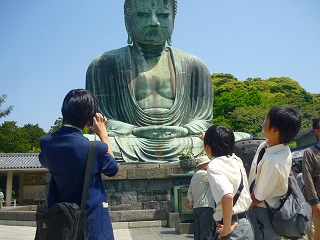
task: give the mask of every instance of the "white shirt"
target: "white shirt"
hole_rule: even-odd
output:
[[[231,194],[235,195],[239,187],[241,180],[241,175],[242,173],[244,187],[241,192],[239,197],[233,209],[233,214],[241,213],[248,210],[251,203],[251,198],[248,185],[246,172],[241,159],[234,154],[231,157],[223,156],[215,158],[209,163],[208,168],[208,177],[213,197],[217,205],[214,215],[215,221],[220,221],[223,217],[222,209],[222,205],[221,201],[223,196],[227,194]]]
[[[205,207],[209,207],[214,208],[215,206],[214,200],[211,191],[209,184],[207,173],[207,171],[201,169],[196,172],[193,176],[190,182],[187,199],[194,202],[193,208]]]
[[[255,156],[252,163],[249,176],[249,185],[255,180],[253,191],[255,195],[255,198],[261,201],[265,201],[272,207],[277,207],[276,202],[287,192],[288,186],[288,178],[291,170],[292,160],[292,155],[290,149],[288,145],[280,144],[270,147],[267,145],[266,151],[258,165],[256,174],[257,159],[260,151],[260,149],[265,145],[264,141],[258,148]],[[266,208],[265,203],[263,202],[257,205],[257,206]]]

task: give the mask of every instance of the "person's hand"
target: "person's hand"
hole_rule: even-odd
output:
[[[205,136],[205,132],[201,130],[200,129],[200,134],[199,138],[203,141]]]
[[[92,131],[97,134],[101,141],[107,144],[108,146],[108,152],[113,158],[114,156],[114,154],[109,139],[106,129],[107,118],[100,113],[96,113],[96,115],[97,116],[93,117],[93,126],[88,126],[88,128]]]
[[[252,208],[263,202],[264,201],[261,201],[255,198],[255,197],[254,193],[251,193],[251,197],[252,201],[250,206],[249,209],[252,210]]]
[[[218,224],[216,230],[216,231],[218,234],[218,239],[221,239],[222,237],[226,236],[232,232],[233,232],[236,227],[238,226],[238,222],[235,222],[233,225],[229,226],[225,226],[221,224]]]
[[[187,200],[188,202],[187,203],[187,207],[189,210],[193,209],[194,202],[192,201]]]
[[[312,210],[312,212],[317,215],[320,215],[320,203],[312,205],[311,204]]]
[[[107,118],[100,113],[96,113],[96,114],[93,118],[93,126],[87,126],[89,129],[95,133],[101,138],[100,136],[106,135],[106,128]]]

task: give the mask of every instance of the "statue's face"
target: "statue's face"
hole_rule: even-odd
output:
[[[170,37],[172,33],[174,24],[173,13],[173,6],[171,0],[133,0],[131,8],[130,15],[126,20],[126,22],[129,33],[133,39],[140,43],[155,45],[163,44]]]

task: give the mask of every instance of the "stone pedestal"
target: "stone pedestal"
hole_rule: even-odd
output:
[[[172,178],[172,175],[180,175],[183,171],[180,167],[179,163],[173,164],[150,164],[137,163],[133,164],[119,164],[119,171],[117,175],[111,178],[102,175],[109,204],[110,215],[113,222],[126,222],[157,220],[167,220],[169,213],[173,212],[171,205],[172,186],[177,182],[177,178]],[[189,175],[188,178],[181,178],[179,181],[189,185],[190,179]]]

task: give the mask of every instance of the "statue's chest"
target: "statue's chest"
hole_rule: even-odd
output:
[[[151,95],[158,95],[163,98],[173,100],[175,96],[175,83],[174,72],[170,65],[171,64],[166,56],[160,58],[157,64],[151,68],[148,67],[146,63],[140,63],[137,69],[136,76],[133,80],[134,92],[137,101],[147,98]]]

